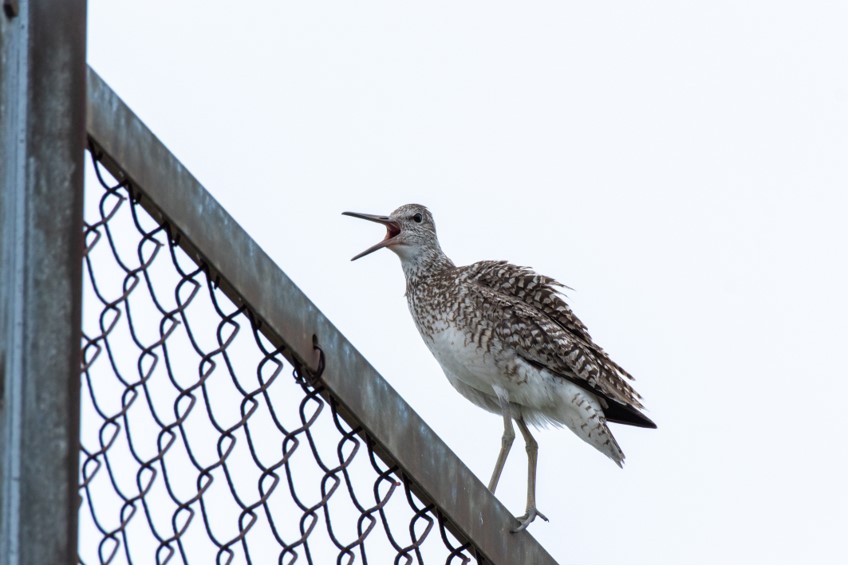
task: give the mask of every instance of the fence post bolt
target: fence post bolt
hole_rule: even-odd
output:
[[[7,18],[11,19],[15,17],[19,14],[19,0],[4,0],[3,4],[5,15],[6,13]]]

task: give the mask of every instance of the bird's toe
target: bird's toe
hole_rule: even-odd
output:
[[[533,522],[537,517],[542,519],[547,522],[548,518],[540,512],[534,507],[530,507],[527,511],[523,516],[517,518],[520,524],[519,526],[511,531],[513,533],[521,532],[527,528],[529,524]]]

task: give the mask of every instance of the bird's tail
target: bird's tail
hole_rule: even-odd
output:
[[[625,458],[625,456],[621,448],[604,420],[600,431],[596,438],[589,442],[601,452],[611,459],[622,469]]]
[[[578,436],[614,461],[619,467],[623,467],[625,456],[609,428],[600,402],[595,395],[569,382],[564,382],[560,388],[563,402],[559,404],[559,409],[556,420],[560,423],[564,424]]]

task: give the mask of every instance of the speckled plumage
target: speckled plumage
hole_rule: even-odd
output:
[[[508,393],[513,414],[523,416],[529,424],[564,424],[573,429],[584,424],[568,420],[558,408],[562,403],[577,404],[592,402],[580,395],[563,400],[555,392],[569,382],[583,387],[601,399],[641,408],[638,395],[623,378],[621,371],[591,339],[581,323],[553,287],[553,280],[505,262],[483,261],[464,267],[449,267],[408,279],[406,294],[411,314],[423,339],[446,371],[455,388],[477,405],[496,413],[501,411],[493,385],[499,385]],[[589,429],[575,430],[578,435],[621,465],[624,455],[607,427],[602,411],[593,410],[586,419]],[[462,370],[453,368],[459,363],[468,366],[469,362],[461,358],[479,358],[475,371],[482,366],[495,366],[497,375],[484,370],[482,383],[463,378]],[[439,346],[445,339],[447,348],[453,351],[455,362]],[[542,382],[540,395],[532,381]],[[448,328],[456,329],[455,333],[444,336]]]
[[[634,378],[610,358],[604,350],[593,341],[586,328],[569,307],[559,289],[564,287],[553,279],[503,261],[483,261],[459,268],[441,251],[431,213],[421,205],[403,205],[386,218],[348,213],[387,225],[387,238],[358,257],[385,246],[399,255],[406,278],[406,295],[411,314],[423,339],[440,364],[452,385],[475,405],[505,416],[504,444],[490,487],[493,491],[512,441],[511,418],[518,422],[530,450],[532,440],[524,423],[564,425],[621,466],[625,457],[607,425],[607,421],[646,427],[656,426],[640,412],[640,398],[628,381]],[[528,493],[528,515],[535,512],[535,494]],[[535,460],[531,462],[531,484],[535,478]]]

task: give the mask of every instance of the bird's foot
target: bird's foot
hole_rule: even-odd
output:
[[[517,533],[522,531],[526,529],[530,523],[532,523],[537,517],[542,519],[548,523],[548,518],[538,511],[535,507],[528,508],[526,514],[516,519],[521,523],[517,528],[510,531],[513,533]]]

